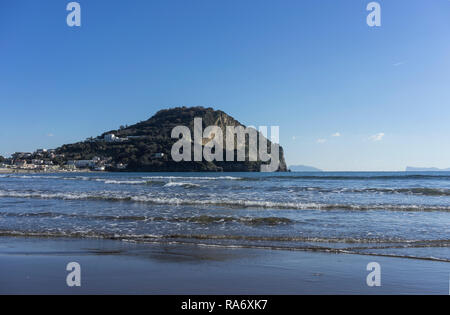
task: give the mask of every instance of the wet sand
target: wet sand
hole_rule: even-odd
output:
[[[0,294],[227,294],[403,294],[449,294],[450,263],[442,262],[396,258],[295,251],[232,248],[210,247],[174,244],[137,244],[110,240],[84,239],[63,239],[0,237]],[[67,287],[66,282],[66,265],[70,262],[78,262],[81,266],[81,287]],[[366,278],[369,273],[366,269],[368,262],[378,262],[381,266],[381,287],[367,287]]]

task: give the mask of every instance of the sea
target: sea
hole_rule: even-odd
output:
[[[440,172],[413,173],[407,172],[228,173],[70,173],[0,174],[0,237],[18,237],[96,239],[110,239],[124,242],[185,244],[229,248],[257,248],[271,250],[313,251],[330,253],[396,257],[450,262],[450,173]]]

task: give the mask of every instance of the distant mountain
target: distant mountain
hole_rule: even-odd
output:
[[[314,167],[302,165],[293,165],[289,166],[289,169],[294,172],[322,172],[322,170]]]
[[[406,172],[450,172],[450,168],[445,169],[441,169],[433,167],[429,168],[413,167],[407,166],[406,168]]]
[[[63,154],[67,160],[87,160],[97,157],[110,159],[112,165],[121,163],[126,166],[125,171],[140,171],[144,172],[153,171],[175,172],[184,171],[244,171],[260,171],[263,162],[259,160],[255,161],[244,161],[240,162],[234,161],[215,161],[209,162],[205,160],[190,162],[186,161],[174,162],[171,157],[171,146],[179,139],[171,139],[171,130],[177,126],[187,126],[193,135],[194,118],[203,118],[203,127],[210,126],[218,126],[223,130],[225,144],[226,126],[244,126],[235,119],[222,111],[201,107],[179,107],[159,111],[151,118],[131,126],[123,126],[119,129],[106,132],[95,138],[90,138],[83,142],[63,145],[56,150],[58,154]],[[280,155],[279,171],[287,171],[283,150],[280,145],[279,149]],[[248,153],[248,139],[245,145]],[[267,140],[268,148],[272,143]]]

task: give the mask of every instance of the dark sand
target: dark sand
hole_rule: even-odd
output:
[[[109,293],[124,294],[445,294],[449,294],[449,285],[450,263],[441,262],[396,258],[295,251],[209,247],[173,244],[137,244],[108,240],[20,238],[0,237],[0,294],[105,294]],[[81,281],[83,286],[71,288],[66,285],[66,265],[73,261],[80,263],[82,270]],[[380,263],[382,270],[382,287],[370,287],[366,286],[367,264],[373,261]]]

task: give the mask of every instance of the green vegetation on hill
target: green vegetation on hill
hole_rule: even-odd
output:
[[[180,125],[188,127],[193,135],[193,128],[194,118],[201,117],[203,121],[203,127],[214,125],[218,126],[224,130],[226,126],[241,126],[239,122],[222,111],[217,111],[211,108],[195,107],[180,107],[159,111],[151,118],[131,126],[123,126],[119,129],[106,132],[94,139],[77,143],[64,145],[56,150],[58,154],[64,154],[66,160],[78,160],[91,159],[95,157],[110,158],[113,164],[121,163],[127,165],[127,171],[260,171],[261,161],[251,162],[247,161],[243,162],[209,162],[205,161],[199,162],[176,162],[171,159],[171,146],[179,139],[171,139],[171,133],[173,128]],[[107,134],[113,134],[120,138],[129,138],[123,142],[106,142],[102,140]],[[286,171],[286,166],[282,149],[280,146],[280,171]],[[164,153],[163,158],[154,156],[158,153]]]

